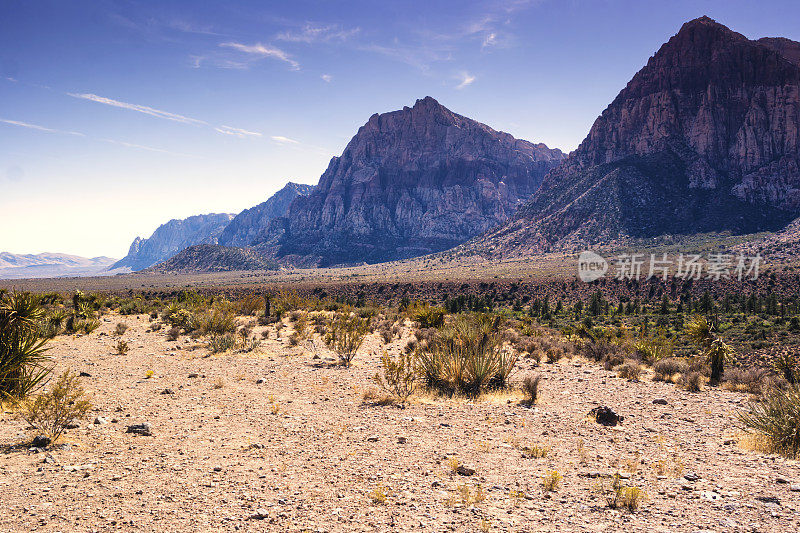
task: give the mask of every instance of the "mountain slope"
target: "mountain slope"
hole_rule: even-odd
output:
[[[245,270],[270,270],[278,268],[276,262],[265,257],[253,249],[228,247],[209,244],[201,244],[187,247],[167,260],[145,270],[146,272],[165,273],[188,273]]]
[[[97,275],[109,268],[117,260],[106,257],[88,258],[66,254],[54,253],[28,254],[13,254],[6,252],[0,252],[0,279],[11,279]]]
[[[486,253],[520,253],[576,248],[588,245],[674,233],[682,234],[711,231],[751,232],[780,229],[800,212],[800,66],[796,60],[800,44],[781,39],[751,40],[706,17],[688,22],[647,62],[596,121],[587,137],[565,163],[546,176],[540,189],[509,223],[465,247]]]
[[[152,235],[147,239],[136,238],[131,245],[127,256],[114,264],[112,268],[129,268],[134,271],[138,271],[163,261],[189,246],[203,243],[216,244],[218,236],[235,216],[230,214],[207,214],[192,216],[182,220],[174,219],[158,227]]]
[[[343,263],[378,262],[416,256],[449,248],[506,221],[523,201],[538,188],[545,173],[563,160],[563,154],[542,144],[531,144],[452,112],[427,96],[410,108],[371,117],[352,139],[340,157],[334,157],[312,193],[293,200],[286,218],[273,220],[267,240],[258,245],[277,257],[300,263],[324,266]]]
[[[236,247],[249,246],[264,239],[264,235],[272,220],[287,214],[290,203],[298,196],[306,196],[313,190],[313,186],[290,182],[264,202],[252,208],[244,210],[235,217],[221,233],[218,240],[220,245]]]

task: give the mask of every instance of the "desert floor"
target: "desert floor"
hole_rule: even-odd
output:
[[[22,445],[35,435],[7,409],[0,424],[0,531],[237,531],[404,531],[422,529],[433,531],[800,531],[800,463],[746,450],[734,413],[746,406],[747,395],[709,387],[697,394],[644,377],[639,383],[625,380],[595,364],[576,359],[541,365],[543,398],[535,408],[524,408],[515,394],[495,395],[476,401],[417,396],[407,408],[366,403],[362,397],[378,367],[381,345],[376,334],[369,336],[351,369],[326,364],[330,354],[319,348],[317,356],[306,341],[293,348],[286,342],[292,327],[285,328],[279,340],[273,332],[257,353],[210,356],[203,344],[184,337],[172,343],[161,332],[148,332],[148,316],[124,317],[110,315],[91,336],[58,336],[51,349],[57,368],[90,374],[81,379],[96,408],[48,451],[35,452]],[[609,509],[599,489],[601,475],[622,472],[626,484],[642,488],[648,496],[637,513]],[[587,417],[590,408],[606,404],[625,417],[623,425],[611,428],[598,425]],[[132,348],[125,356],[114,354],[114,326],[122,320],[131,327],[123,336]],[[543,492],[542,476],[553,469],[564,476],[557,492]],[[152,425],[152,437],[126,433],[126,426],[144,421]],[[527,458],[525,449],[535,445],[551,448],[545,458]],[[536,363],[522,359],[514,376],[520,380]],[[454,472],[458,464],[475,470],[472,476]],[[396,354],[405,341],[396,339],[388,348]]]

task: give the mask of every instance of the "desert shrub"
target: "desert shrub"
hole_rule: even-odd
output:
[[[701,350],[706,361],[710,367],[711,373],[710,377],[712,382],[719,382],[724,371],[724,364],[729,361],[733,360],[734,352],[732,348],[724,342],[720,337],[715,334],[713,325],[703,316],[697,315],[690,320],[685,329],[688,338]]]
[[[49,372],[47,365],[48,359],[45,346],[47,338],[41,336],[39,322],[44,315],[44,311],[37,297],[29,293],[11,292],[0,295],[0,400],[7,398],[24,398],[39,386]]]
[[[542,481],[542,485],[544,492],[550,492],[558,490],[563,479],[563,476],[557,471],[553,470],[548,472],[543,476]]]
[[[730,390],[741,392],[748,392],[754,394],[761,394],[763,390],[769,387],[772,380],[767,370],[756,368],[742,369],[736,368],[726,370],[723,376],[723,386]]]
[[[211,335],[219,337],[229,333],[234,333],[236,329],[235,313],[224,307],[219,307],[215,307],[202,313],[197,319],[197,324],[196,331],[201,335]]]
[[[553,364],[557,362],[563,358],[564,354],[563,350],[556,348],[549,348],[545,353],[547,363]]]
[[[178,327],[173,326],[166,332],[166,336],[169,341],[177,341],[180,336],[182,330]]]
[[[539,396],[540,390],[539,388],[541,380],[541,376],[537,374],[535,375],[529,375],[524,378],[522,382],[522,389],[524,396],[523,403],[530,406],[535,404]]]
[[[233,350],[236,346],[236,337],[231,333],[227,333],[219,335],[211,335],[207,343],[209,349],[211,353],[221,353]]]
[[[115,351],[116,349],[117,354],[122,355],[126,354],[129,350],[129,347],[127,342],[121,339],[119,340],[118,340],[115,346]]]
[[[408,317],[419,323],[421,328],[437,328],[443,325],[446,312],[444,308],[432,306],[426,302],[416,302],[407,308]]]
[[[255,337],[245,339],[242,343],[241,351],[247,353],[252,352],[257,350],[261,347],[262,341]]]
[[[687,372],[689,368],[689,364],[680,359],[673,357],[667,357],[660,360],[654,364],[653,368],[655,375],[653,379],[663,381],[670,381],[672,377],[678,374],[683,374]]]
[[[663,333],[656,337],[646,337],[638,340],[633,344],[634,351],[640,360],[646,364],[653,365],[663,358],[672,356],[674,349],[673,343],[668,340]]]
[[[297,331],[295,331],[289,336],[288,341],[289,346],[293,347],[297,346],[300,342],[300,336]]]
[[[615,474],[612,479],[611,485],[606,487],[605,482],[601,482],[600,490],[604,497],[608,506],[613,509],[625,508],[632,512],[636,512],[646,497],[646,493],[637,487],[623,485],[620,474]]]
[[[764,394],[758,402],[752,402],[748,411],[738,413],[739,418],[746,428],[761,436],[768,444],[771,451],[779,453],[789,457],[797,457],[800,453],[800,388],[796,385],[792,385],[785,390],[774,388]]]
[[[628,379],[638,381],[640,375],[642,370],[641,365],[637,361],[629,359],[625,361],[622,365],[617,366],[615,370],[617,371],[619,377],[624,379]]]
[[[394,395],[403,405],[413,393],[416,387],[417,370],[414,357],[407,354],[402,354],[395,358],[390,357],[388,353],[384,350],[381,360],[381,366],[382,372],[376,373],[373,379],[382,389],[389,393]]]
[[[127,330],[129,328],[127,324],[120,322],[121,323],[117,323],[115,330],[115,334],[119,336],[123,335]]]
[[[67,318],[67,313],[62,309],[55,309],[48,313],[45,317],[39,324],[39,333],[41,337],[49,339],[53,338],[58,335],[63,331]]]
[[[476,396],[490,389],[507,387],[508,378],[518,358],[517,351],[504,349],[501,337],[497,330],[499,318],[492,319],[484,315],[468,314],[460,314],[449,324],[440,331],[436,331],[431,341],[421,344],[417,350],[421,371],[428,387],[449,395],[460,393],[472,396]]]
[[[22,401],[19,405],[20,416],[27,422],[45,435],[53,440],[57,439],[70,424],[86,415],[91,408],[91,403],[84,398],[84,392],[79,384],[77,376],[66,370],[58,379],[49,391],[38,395],[34,398]]]
[[[784,351],[776,356],[773,365],[776,371],[783,375],[787,382],[794,385],[800,381],[800,358],[797,354]]]
[[[251,294],[242,299],[237,302],[237,309],[240,314],[246,316],[253,316],[257,315],[264,305],[264,300],[259,295]]]
[[[691,371],[682,375],[680,382],[681,387],[688,391],[693,392],[700,392],[702,389],[703,377],[701,373],[695,371]]]
[[[328,326],[324,339],[326,346],[335,352],[344,366],[350,366],[352,360],[355,356],[369,330],[370,318],[362,318],[346,311],[335,315]]]
[[[308,331],[308,327],[309,321],[306,313],[301,313],[294,321],[294,326],[295,332],[301,339],[306,338]]]
[[[95,318],[88,318],[90,319],[83,320],[81,328],[86,334],[89,334],[96,330],[101,324],[99,320]]]

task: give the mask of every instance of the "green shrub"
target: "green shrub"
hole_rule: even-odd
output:
[[[66,370],[48,392],[37,395],[34,399],[22,401],[19,406],[20,416],[31,425],[51,439],[56,440],[70,424],[86,415],[92,406],[84,397],[84,392],[79,383],[79,378]]]
[[[231,333],[227,333],[220,335],[212,335],[207,342],[208,347],[211,353],[223,353],[235,349],[237,342],[235,335]]]
[[[337,313],[331,321],[326,331],[325,340],[326,345],[338,355],[341,363],[345,366],[350,366],[352,360],[363,342],[364,338],[369,331],[370,322],[370,318],[362,318],[349,312]]]
[[[201,335],[209,335],[220,336],[229,333],[235,333],[236,329],[236,324],[234,312],[222,307],[215,307],[201,314],[197,319],[197,323],[196,332]]]
[[[754,431],[766,440],[774,451],[790,457],[797,457],[800,453],[800,389],[796,384],[785,390],[775,388],[764,394],[758,402],[751,403],[749,412],[742,412],[738,414],[740,421],[749,429]]]
[[[0,400],[7,398],[24,398],[39,386],[50,371],[46,364],[49,360],[44,346],[48,339],[41,336],[39,321],[44,317],[44,312],[37,297],[28,293],[13,292],[0,295]]]
[[[777,356],[773,364],[775,370],[782,374],[786,380],[791,384],[797,384],[800,380],[800,357],[794,353],[784,351]]]
[[[426,302],[416,302],[408,308],[408,316],[413,320],[419,323],[421,328],[437,328],[443,325],[446,312],[444,308],[432,306]]]
[[[412,355],[406,354],[402,354],[395,358],[390,357],[388,353],[384,350],[381,360],[382,373],[376,373],[373,379],[382,389],[394,395],[403,405],[413,393],[416,387],[417,381],[417,372],[415,359]]]

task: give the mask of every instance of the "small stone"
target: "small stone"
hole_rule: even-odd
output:
[[[96,425],[104,425],[109,423],[109,420],[105,417],[99,416],[95,418],[93,422]]]
[[[197,378],[200,376],[196,373],[192,373],[188,375],[188,378],[193,379],[193,378]]]
[[[793,492],[800,492],[800,484],[794,484],[790,486],[790,491]]]
[[[459,465],[456,470],[456,473],[463,476],[470,476],[474,475],[476,471],[472,468],[468,467],[464,465]]]
[[[45,436],[40,435],[34,438],[31,444],[32,447],[37,448],[45,448],[51,444],[51,439]]]
[[[790,483],[788,479],[781,475],[778,475],[775,480],[777,482],[775,483],[784,484],[788,484]]]
[[[597,423],[606,426],[615,426],[622,422],[624,418],[613,411],[610,407],[604,406],[599,406],[594,408],[589,412],[589,416],[593,417]]]
[[[79,374],[79,377],[91,377],[91,374],[87,372],[83,371],[82,370]]]
[[[693,482],[697,481],[701,478],[700,477],[699,475],[693,472],[688,472],[682,477],[688,481]]]
[[[165,395],[174,395],[175,393],[172,389],[168,388],[163,389],[160,394]]]
[[[146,436],[152,436],[151,427],[150,423],[144,423],[131,425],[127,426],[126,433],[131,433]]]
[[[406,444],[407,442],[407,438],[403,436],[398,436],[397,438],[397,442],[400,444]]]
[[[713,491],[704,491],[700,494],[701,498],[709,501],[716,501],[720,499],[721,499],[721,495]]]
[[[267,510],[262,508],[258,508],[254,513],[249,516],[250,521],[251,520],[263,520],[269,517],[268,511]]]
[[[662,405],[667,405],[668,403],[666,399],[662,398],[657,398],[652,401],[653,404]]]
[[[265,383],[265,379],[264,378],[260,378],[256,380],[256,384],[261,384]]]
[[[213,469],[214,472],[221,472],[223,470],[221,466],[215,466]]]
[[[378,442],[379,438],[378,436],[373,436],[375,435],[367,437],[367,442]]]

